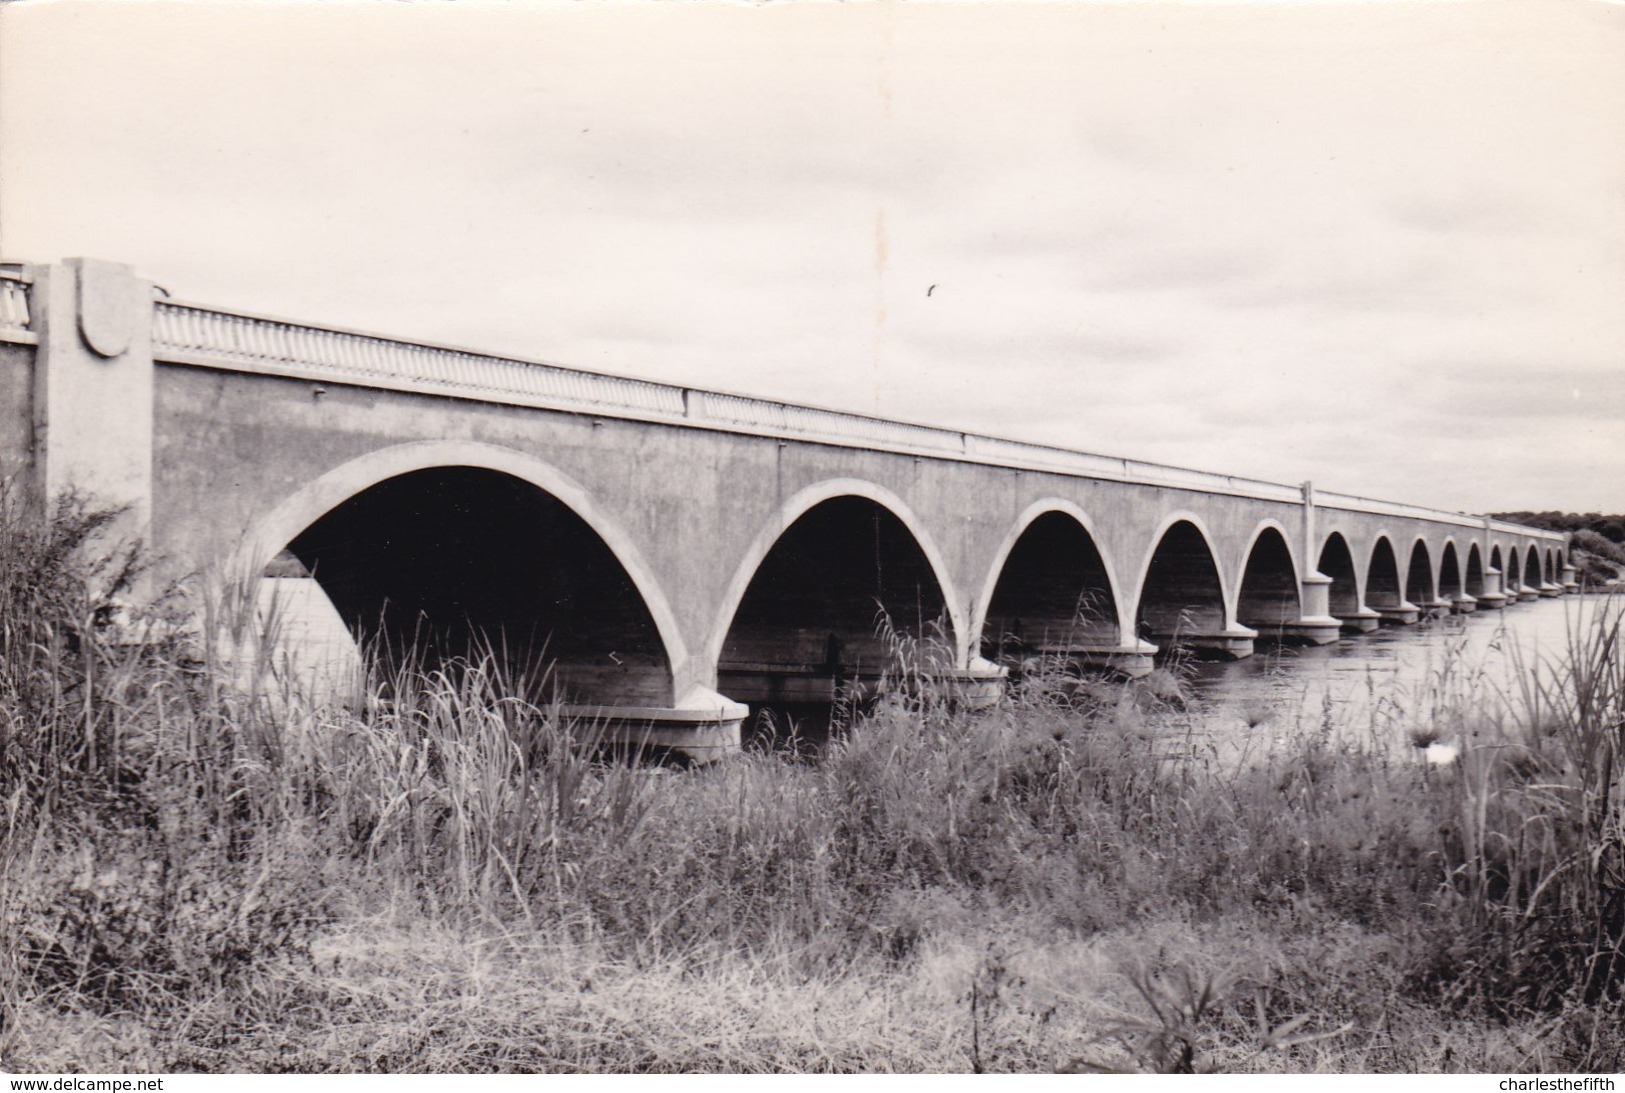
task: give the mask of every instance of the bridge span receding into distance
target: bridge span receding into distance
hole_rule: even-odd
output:
[[[656,382],[183,303],[117,263],[75,259],[0,269],[0,474],[48,496],[67,486],[127,509],[126,530],[143,536],[171,574],[260,574],[286,550],[299,558],[356,636],[457,654],[482,637],[549,664],[573,711],[631,735],[698,754],[737,746],[749,703],[823,700],[879,671],[889,656],[876,617],[909,638],[938,637],[955,681],[976,693],[996,692],[1008,665],[1043,653],[1135,674],[1171,641],[1241,658],[1261,639],[1324,643],[1383,624],[1409,625],[1431,614],[1492,609],[1576,588],[1565,535],[1476,516]]]

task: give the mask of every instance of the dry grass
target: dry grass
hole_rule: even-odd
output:
[[[837,1071],[1049,1070],[1074,1063],[1123,1069],[1414,1070],[1617,1069],[1625,898],[1619,756],[1625,704],[1617,610],[1602,611],[1562,663],[1522,673],[1520,691],[1500,702],[1447,662],[1426,693],[1395,701],[1367,730],[1282,734],[1243,762],[1223,761],[1182,733],[1176,678],[1129,690],[1081,685],[1037,666],[1005,705],[980,715],[955,711],[929,641],[900,646],[900,670],[868,714],[816,764],[751,754],[695,771],[601,761],[590,742],[487,662],[396,669],[350,710],[307,703],[278,682],[267,642],[228,602],[211,605],[203,641],[154,624],[139,643],[108,609],[124,563],[95,564],[81,508],[67,507],[47,534],[15,514],[5,521],[9,615],[0,662],[0,1062],[22,1070]],[[1457,741],[1455,761],[1430,764],[1412,739]]]

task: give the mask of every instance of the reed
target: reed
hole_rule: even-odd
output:
[[[751,752],[707,768],[682,769],[606,755],[589,727],[562,718],[543,678],[514,678],[497,648],[439,665],[376,657],[357,696],[324,705],[279,670],[276,613],[246,583],[212,593],[193,632],[115,603],[132,555],[97,543],[100,514],[66,501],[46,520],[18,508],[0,518],[0,1059],[13,1068],[216,1069],[1046,1069],[1084,1058],[1103,1067],[1287,1069],[1522,1069],[1618,1066],[1625,886],[1619,754],[1625,698],[1617,605],[1578,618],[1567,658],[1521,671],[1513,693],[1498,695],[1453,659],[1421,695],[1399,696],[1367,725],[1269,726],[1268,743],[1225,756],[1195,735],[1178,688],[1080,682],[1063,663],[1031,663],[1005,703],[978,713],[953,701],[950,646],[938,634],[894,635],[895,660],[871,707],[814,763]],[[1450,762],[1428,762],[1420,738],[1459,744]]]

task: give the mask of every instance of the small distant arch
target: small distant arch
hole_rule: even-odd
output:
[[[1435,603],[1437,599],[1431,556],[1424,538],[1419,537],[1413,545],[1407,570],[1405,586],[1405,598],[1412,603],[1425,608]]]
[[[1453,540],[1447,538],[1442,549],[1437,586],[1440,598],[1454,600],[1466,594],[1463,578],[1456,545]]]
[[[1464,588],[1467,595],[1476,598],[1483,596],[1485,592],[1485,574],[1478,542],[1472,542],[1468,549]]]
[[[1397,556],[1387,535],[1378,535],[1373,544],[1367,572],[1366,589],[1366,603],[1373,608],[1397,608],[1401,606],[1405,598],[1399,575]]]

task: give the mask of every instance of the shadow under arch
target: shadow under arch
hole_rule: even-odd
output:
[[[1405,598],[1426,612],[1436,604],[1437,596],[1430,551],[1424,538],[1418,537],[1414,543],[1410,555],[1405,578]]]
[[[859,480],[830,480],[804,489],[784,504],[741,561],[717,616],[711,641],[719,688],[738,700],[759,703],[828,703],[839,697],[847,683],[874,677],[891,662],[893,650],[877,626],[881,619],[902,639],[932,640],[936,623],[946,624],[944,656],[957,663],[962,622],[941,558],[917,518],[902,501],[885,489]]]
[[[1334,531],[1327,535],[1316,566],[1318,572],[1332,580],[1328,590],[1328,610],[1334,617],[1345,618],[1354,616],[1359,612],[1362,601],[1359,575],[1347,539],[1339,532]]]
[[[1158,530],[1141,569],[1135,608],[1136,626],[1140,636],[1167,643],[1180,642],[1233,655],[1250,655],[1253,632],[1228,629],[1228,591],[1210,539],[1197,516],[1182,512],[1169,515]]]
[[[1524,587],[1531,590],[1539,590],[1543,584],[1539,556],[1539,549],[1531,545],[1526,552],[1525,559]]]
[[[1238,588],[1235,614],[1238,624],[1279,636],[1283,628],[1297,623],[1303,614],[1297,562],[1283,528],[1275,520],[1265,520],[1256,528],[1244,556]]]
[[[1403,607],[1406,598],[1401,584],[1396,553],[1388,536],[1380,533],[1374,541],[1367,569],[1366,588],[1366,603],[1374,609],[1394,611]]]
[[[600,592],[616,602],[608,628],[626,627],[610,636],[603,624],[573,640],[577,652],[602,661],[574,666],[583,697],[618,705],[631,701],[668,705],[689,659],[677,621],[654,573],[626,532],[604,514],[581,485],[543,461],[509,449],[477,442],[437,440],[394,445],[347,461],[300,488],[251,525],[227,564],[228,580],[256,579],[275,555],[290,546],[325,589],[347,621],[365,628],[378,619],[387,640],[407,640],[427,632],[451,655],[479,636],[492,643],[514,642],[541,655],[559,629],[558,588],[526,580],[536,570],[532,532],[582,563],[576,571],[562,573],[571,601],[563,614],[578,616]],[[387,564],[375,567],[367,551],[382,548],[391,552]],[[435,547],[474,550],[463,559]],[[451,566],[459,580],[446,583],[441,569]],[[409,587],[417,581],[441,585],[427,590]],[[387,542],[394,531],[404,543]]]
[[[1447,538],[1441,552],[1437,590],[1439,598],[1454,602],[1467,595],[1457,548],[1453,539]]]
[[[1476,541],[1469,545],[1464,580],[1465,594],[1476,599],[1486,596],[1486,580],[1480,547]]]
[[[993,659],[1016,659],[1033,652],[1068,652],[1084,649],[1115,649],[1122,641],[1118,594],[1111,563],[1099,548],[1092,523],[1082,508],[1064,500],[1051,498],[1036,502],[1023,511],[997,551],[972,618],[971,632],[979,637],[982,654]]]
[[[1524,574],[1520,561],[1520,554],[1518,549],[1515,545],[1509,548],[1507,569],[1505,571],[1505,587],[1510,591],[1522,591]]]

